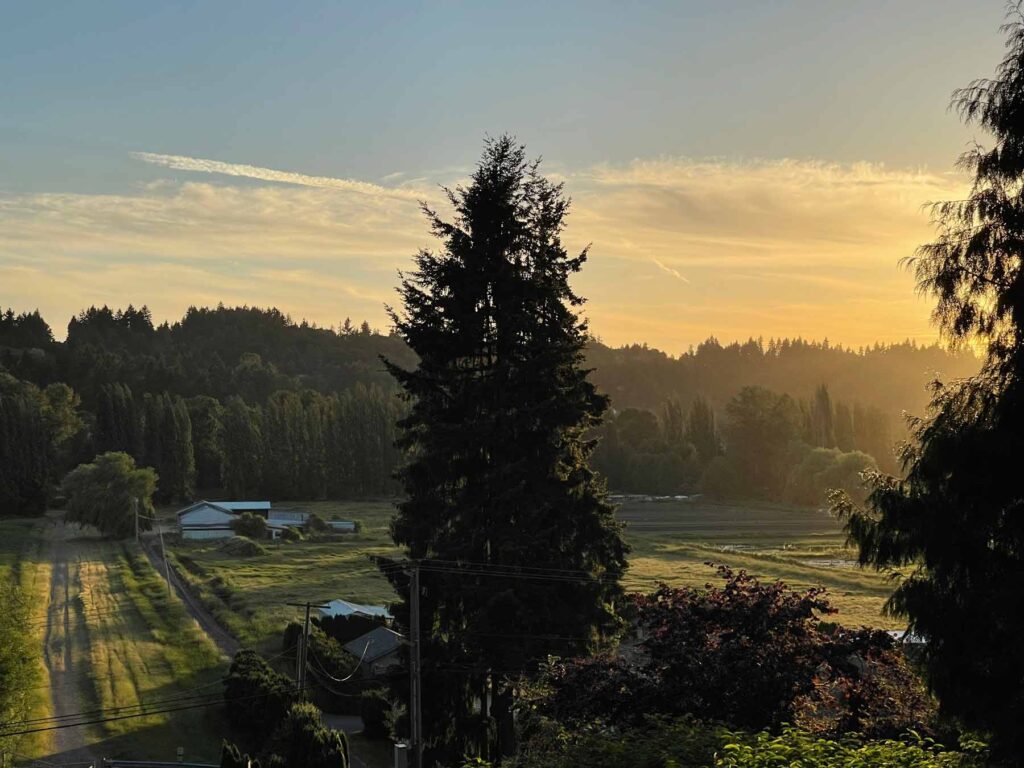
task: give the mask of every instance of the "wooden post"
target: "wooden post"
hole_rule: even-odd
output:
[[[413,561],[410,577],[410,699],[410,736],[413,768],[422,768],[423,746],[421,682],[420,615],[420,571],[418,562]]]

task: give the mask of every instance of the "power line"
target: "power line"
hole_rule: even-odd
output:
[[[137,713],[95,719],[71,723],[52,725],[39,728],[33,728],[16,731],[0,731],[0,737],[14,736],[76,727],[155,715],[201,708],[224,703],[223,699],[220,700],[169,708],[160,709]],[[271,695],[270,692],[251,696],[237,698],[230,701],[242,701],[265,697]]]
[[[0,728],[5,728],[14,725],[30,725],[71,719],[106,712],[119,712],[125,710],[137,709],[149,706],[160,706],[171,703],[179,703],[183,701],[207,698],[214,694],[188,695],[193,691],[212,687],[223,683],[225,679],[219,679],[209,684],[184,691],[168,698],[117,706],[103,708],[41,718],[35,718],[4,724]]]

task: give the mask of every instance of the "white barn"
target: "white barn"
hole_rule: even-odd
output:
[[[271,506],[270,501],[223,501],[213,502],[201,500],[177,512],[178,527],[183,539],[210,539],[227,538],[232,536],[231,521],[243,512],[247,511],[265,516],[269,514]]]

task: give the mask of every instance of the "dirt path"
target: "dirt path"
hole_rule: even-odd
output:
[[[88,654],[88,635],[74,606],[81,596],[77,574],[78,562],[73,560],[69,565],[68,531],[61,517],[54,519],[55,524],[47,533],[52,563],[50,594],[44,645],[44,660],[49,674],[53,716],[64,717],[82,711],[79,691],[85,682],[79,675],[88,673],[88,664],[79,672],[76,662],[76,656],[81,659]],[[75,728],[57,728],[53,732],[54,757],[58,757],[64,762],[93,761],[95,757],[86,745],[86,727]]]
[[[169,577],[175,592],[184,605],[188,613],[214,642],[222,653],[232,659],[241,646],[239,642],[218,623],[215,619],[188,590],[172,566],[169,570]],[[159,540],[151,536],[143,539],[143,550],[156,571],[166,577],[165,565],[159,550]]]

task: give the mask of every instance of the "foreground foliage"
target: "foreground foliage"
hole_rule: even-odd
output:
[[[228,722],[245,737],[246,749],[252,754],[260,754],[264,765],[286,768],[348,768],[348,745],[345,735],[324,726],[319,711],[313,704],[300,700],[293,681],[272,669],[267,662],[254,651],[245,648],[236,654],[226,679],[224,696]],[[225,743],[221,765],[245,765],[247,758],[240,755],[238,747]]]
[[[936,387],[928,416],[913,422],[914,441],[903,454],[905,479],[876,475],[866,509],[839,494],[833,504],[846,517],[851,538],[859,545],[861,563],[902,575],[887,607],[927,641],[925,661],[929,683],[938,695],[944,711],[972,727],[992,731],[994,749],[1016,764],[1024,764],[1024,657],[1020,648],[1024,630],[1024,485],[1019,464],[1024,452],[1024,266],[1020,248],[1024,237],[1024,45],[1024,14],[1018,4],[1007,27],[1007,52],[993,79],[979,80],[954,95],[954,104],[965,120],[989,132],[996,139],[991,149],[976,145],[961,158],[961,166],[975,174],[972,189],[965,199],[936,205],[939,237],[919,250],[913,264],[920,288],[937,298],[935,317],[943,332],[957,342],[985,345],[986,356],[982,372],[972,379]]]
[[[720,747],[714,764],[715,768],[782,768],[786,766],[800,766],[804,768],[952,768],[984,765],[983,758],[973,750],[969,754],[948,751],[934,742],[911,734],[904,740],[865,741],[856,737],[848,737],[841,740],[822,739],[796,729],[788,728],[778,735],[763,731],[752,737],[741,734],[731,734]]]
[[[822,623],[821,618],[834,612],[822,589],[794,592],[780,582],[762,583],[745,573],[719,568],[724,583],[722,587],[660,589],[634,600],[636,640],[628,640],[619,654],[556,662],[548,668],[547,689],[538,697],[538,707],[563,723],[637,724],[646,713],[687,714],[745,729],[775,728],[793,722],[826,736],[857,732],[873,737],[894,737],[911,728],[928,730],[935,716],[932,702],[901,651],[884,631],[852,630]]]
[[[919,768],[980,768],[985,765],[986,754],[984,744],[966,741],[959,751],[950,750],[931,740],[910,732],[896,739],[872,740],[853,735],[838,739],[821,738],[802,730],[786,726],[779,731],[743,732],[687,718],[676,719],[648,717],[635,727],[566,729],[549,720],[529,717],[520,751],[515,758],[501,762],[502,768],[704,768]],[[478,760],[467,760],[462,768],[485,768],[491,764]]]

